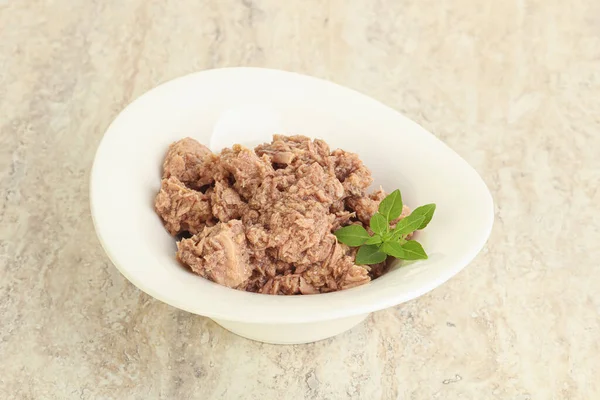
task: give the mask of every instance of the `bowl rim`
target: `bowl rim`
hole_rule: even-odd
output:
[[[316,77],[276,69],[249,67],[228,67],[204,70],[181,76],[165,82],[143,93],[123,108],[108,126],[96,151],[89,179],[90,210],[95,231],[102,247],[113,264],[125,277],[139,289],[158,300],[185,311],[217,319],[242,322],[274,324],[281,323],[301,323],[335,319],[372,312],[400,304],[420,296],[441,285],[459,272],[471,262],[483,248],[491,233],[494,220],[494,206],[492,196],[484,181],[474,168],[434,135],[396,110],[356,90]],[[401,291],[367,303],[356,302],[350,306],[335,308],[323,307],[318,313],[297,315],[281,313],[256,315],[249,315],[250,313],[239,312],[235,315],[203,309],[200,313],[199,308],[167,293],[163,293],[147,286],[119,262],[118,258],[106,238],[97,217],[97,207],[95,194],[98,170],[98,159],[106,145],[106,139],[123,112],[149,95],[177,83],[203,74],[244,74],[263,73],[288,75],[292,77],[317,81],[323,84],[350,92],[398,114],[424,134],[427,134],[447,150],[457,155],[478,179],[478,184],[485,188],[489,210],[483,229],[478,241],[470,246],[470,250],[459,257],[450,268],[445,269],[437,277],[410,291]],[[335,300],[341,296],[346,297],[357,290],[373,290],[373,282],[358,287],[341,291],[315,295],[301,296],[283,296],[267,295],[241,291],[222,286],[224,297],[235,292],[235,296],[251,302],[258,296],[264,304],[266,297],[276,310],[282,309],[299,310],[306,304],[317,302],[321,304],[330,300]],[[376,280],[385,279],[385,275]]]

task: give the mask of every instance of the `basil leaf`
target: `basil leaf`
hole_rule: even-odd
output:
[[[341,228],[334,232],[334,234],[340,242],[352,247],[360,246],[366,242],[370,237],[370,236],[364,227],[360,225],[351,225]]]
[[[388,232],[389,226],[388,222],[385,217],[381,214],[379,213],[375,213],[371,218],[370,223],[370,227],[373,231],[375,233],[379,235],[382,235]]]
[[[436,209],[436,204],[431,203],[433,204],[429,204],[416,208],[411,214],[421,215],[425,217],[424,221],[421,224],[417,229],[417,230],[421,230],[425,228],[431,220]]]
[[[369,245],[376,245],[380,244],[384,241],[382,237],[380,235],[376,234],[375,235],[369,238],[364,244]]]
[[[402,246],[399,242],[384,242],[380,249],[387,254],[393,257],[400,259],[404,259],[405,257],[405,252]]]
[[[410,240],[403,244],[402,248],[404,252],[404,256],[403,259],[408,260],[412,260],[427,259],[428,257],[426,253],[421,244],[414,240]]]
[[[386,260],[387,255],[383,252],[375,245],[364,245],[359,248],[357,253],[355,262],[359,265],[364,264],[377,264],[382,262]]]
[[[391,240],[393,235],[393,231],[390,231],[382,235],[382,241],[385,242]]]
[[[400,192],[398,189],[390,193],[387,197],[383,199],[379,205],[379,211],[386,219],[389,223],[396,219],[401,215],[403,206],[402,197]]]
[[[406,235],[411,233],[418,229],[418,228],[426,218],[422,215],[415,214],[411,214],[399,221],[393,231],[392,241],[398,240],[402,235]]]

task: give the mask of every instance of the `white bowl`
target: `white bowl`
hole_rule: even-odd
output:
[[[92,216],[99,239],[111,260],[127,279],[146,293],[174,307],[211,318],[225,328],[239,335],[259,341],[284,344],[312,342],[339,334],[364,320],[369,313],[411,300],[439,286],[466,266],[482,248],[490,233],[493,222],[493,202],[488,189],[476,172],[459,156],[431,134],[396,111],[360,93],[327,81],[282,71],[251,68],[229,68],[199,72],[163,84],[140,97],[127,107],[109,127],[97,151],[91,176],[90,192]],[[387,190],[401,189],[405,204],[416,206],[432,202],[437,204],[436,214],[428,227],[418,235],[430,259],[403,266],[397,264],[390,272],[366,285],[334,293],[302,296],[277,296],[249,293],[224,287],[189,272],[175,261],[176,241],[167,233],[153,208],[153,202],[160,185],[161,166],[166,149],[171,142],[189,136],[207,144],[214,123],[223,110],[248,104],[266,104],[280,113],[285,132],[324,139],[330,146],[358,153],[374,174],[374,186],[381,185]]]

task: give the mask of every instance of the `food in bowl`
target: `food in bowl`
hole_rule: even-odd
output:
[[[176,258],[195,273],[224,286],[257,293],[288,295],[325,293],[346,289],[365,284],[386,272],[388,258],[417,259],[428,258],[422,246],[411,239],[414,231],[426,228],[435,210],[435,205],[431,204],[417,208],[412,212],[402,201],[399,189],[388,195],[381,189],[368,193],[372,180],[371,173],[356,154],[339,149],[332,151],[324,141],[303,136],[275,135],[271,143],[259,145],[253,151],[237,144],[216,155],[194,139],[185,138],[170,145],[164,161],[161,188],[155,200],[155,209],[170,234],[178,239]]]
[[[124,109],[108,128],[97,151],[90,179],[90,210],[99,240],[115,267],[135,286],[157,300],[191,313],[210,318],[225,329],[244,337],[269,343],[292,344],[312,342],[337,335],[357,325],[373,312],[404,303],[431,291],[450,279],[470,263],[483,247],[491,232],[494,214],[493,200],[483,180],[468,163],[432,134],[391,108],[353,90],[325,81],[288,72],[251,68],[227,68],[199,72],[164,84],[143,95]],[[433,202],[438,205],[433,219],[426,229],[414,236],[427,249],[428,259],[411,264],[392,260],[385,274],[367,284],[320,295],[272,296],[232,289],[192,274],[177,261],[175,239],[165,230],[152,202],[160,184],[160,168],[169,144],[189,136],[216,149],[225,144],[256,142],[241,134],[213,141],[215,128],[223,114],[245,103],[270,105],[281,118],[282,124],[275,132],[296,132],[323,139],[333,147],[357,152],[372,172],[375,184],[389,190],[401,188],[404,202],[412,206]],[[256,131],[256,125],[249,124],[249,131]]]

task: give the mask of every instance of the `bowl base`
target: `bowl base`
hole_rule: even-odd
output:
[[[339,319],[307,323],[291,324],[265,324],[245,323],[216,319],[212,319],[218,324],[229,331],[245,338],[261,342],[273,344],[298,344],[309,343],[329,338],[342,333],[361,323],[368,315],[368,313]]]

